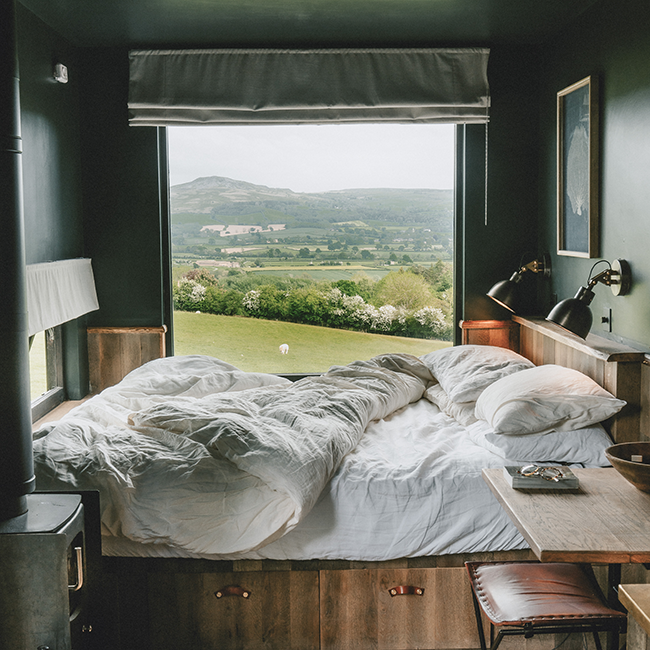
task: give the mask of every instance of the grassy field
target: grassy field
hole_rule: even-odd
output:
[[[369,268],[360,266],[328,267],[317,267],[286,268],[275,269],[277,268],[246,269],[249,271],[258,274],[282,277],[300,277],[307,276],[318,281],[322,280],[333,282],[340,280],[351,280],[359,275],[364,275],[374,280],[379,280],[392,270],[396,270],[398,267]]]
[[[302,277],[307,276],[319,281],[324,280],[332,282],[343,279],[352,279],[359,275],[365,275],[374,280],[379,280],[391,271],[399,270],[400,265],[376,267],[376,268],[362,265],[338,266],[310,266],[303,263],[287,264],[287,261],[279,261],[270,263],[264,262],[264,268],[246,267],[245,271],[251,273],[282,277]],[[183,274],[191,270],[193,266],[186,264],[173,264],[172,269],[172,276],[173,282],[177,282]],[[216,267],[204,266],[208,271],[213,271]],[[228,270],[221,268],[223,273]]]
[[[449,342],[371,334],[274,321],[183,312],[174,312],[175,355],[202,354],[217,357],[243,370],[278,373],[324,372],[332,365],[344,365],[358,359],[368,359],[379,354],[389,352],[402,352],[418,356],[449,345]],[[30,351],[30,370],[31,400],[35,399],[47,390],[44,331],[36,335]],[[279,353],[279,346],[284,343],[289,344],[289,352],[286,356]]]
[[[362,333],[275,321],[176,311],[174,315],[175,355],[202,354],[216,357],[246,371],[281,373],[323,372],[333,365],[344,365],[353,361],[367,359],[382,353],[399,352],[420,356],[434,350],[449,346],[450,342]],[[289,345],[289,354],[280,355],[279,346],[285,343]]]

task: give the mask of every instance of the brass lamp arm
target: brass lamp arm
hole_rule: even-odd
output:
[[[625,260],[618,259],[613,262],[611,267],[603,271],[589,280],[588,289],[592,289],[599,282],[604,284],[610,287],[614,295],[625,295],[629,292],[631,284],[631,273],[629,265]]]

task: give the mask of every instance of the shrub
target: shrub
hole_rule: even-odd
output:
[[[401,269],[397,272],[390,272],[377,283],[373,303],[377,305],[389,304],[409,310],[417,310],[430,304],[433,297],[428,284],[424,278],[411,272]]]
[[[317,325],[327,325],[329,318],[329,305],[326,295],[315,287],[308,287],[293,290],[286,295],[285,309],[286,319],[293,322]]]
[[[389,303],[376,306],[365,300],[360,293],[369,294],[373,283],[367,279],[358,283],[346,280],[333,283],[286,280],[259,285],[251,278],[243,276],[236,283],[239,287],[228,286],[231,282],[206,287],[194,280],[185,277],[180,280],[174,290],[175,305],[177,309],[227,315],[244,315],[271,320],[281,320],[330,327],[424,338],[451,339],[452,327],[448,315],[437,305],[442,303],[427,290],[428,304],[413,309],[403,305]],[[424,279],[411,273],[392,273],[397,279],[406,280],[404,286],[394,282],[393,287],[420,286]],[[249,286],[246,291],[241,291],[241,286]],[[359,293],[355,292],[355,287],[360,289]],[[250,288],[251,281],[255,288]]]
[[[241,293],[233,290],[225,290],[217,286],[206,288],[206,295],[202,305],[202,311],[213,314],[222,315],[244,315],[245,311],[243,307],[243,297]]]
[[[192,280],[200,284],[205,287],[211,286],[215,286],[218,282],[216,277],[208,270],[204,268],[196,268],[192,270],[187,272],[182,276],[186,279]]]
[[[175,308],[182,310],[189,311],[200,309],[203,301],[206,295],[206,288],[194,280],[186,278],[181,278],[174,289],[173,295]]]
[[[259,316],[271,320],[282,320],[284,315],[284,300],[286,296],[286,292],[280,290],[277,286],[271,285],[265,285],[259,288]]]

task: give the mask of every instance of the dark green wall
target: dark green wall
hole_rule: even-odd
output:
[[[464,244],[464,268],[463,272],[464,304],[462,319],[509,318],[509,313],[484,295],[496,281],[509,278],[519,266],[523,255],[528,254],[524,262],[530,262],[538,254],[536,218],[538,210],[538,115],[536,82],[537,49],[522,47],[493,47],[491,51],[488,71],[491,96],[491,105],[488,138],[488,164],[487,226],[485,216],[485,130],[483,126],[467,126],[465,208],[462,224]],[[538,277],[528,272],[521,287],[522,307],[520,313],[533,314],[538,310],[536,300]]]
[[[549,284],[527,273],[525,313],[546,314],[552,291],[560,298],[571,296],[590,271],[590,260],[555,256],[555,92],[591,73],[600,75],[602,87],[602,196],[601,255],[609,259],[620,257],[630,260],[635,278],[632,295],[615,299],[606,287],[598,287],[594,310],[598,317],[604,304],[614,309],[614,336],[646,346],[650,344],[650,296],[644,285],[650,266],[645,249],[650,221],[646,211],[650,186],[646,179],[650,156],[650,84],[645,72],[650,56],[650,9],[646,0],[603,0],[551,43],[536,47],[492,47],[489,69],[492,96],[488,164],[488,224],[484,223],[485,132],[482,126],[467,127],[463,146],[465,193],[458,225],[458,237],[464,244],[459,277],[464,299],[457,315],[459,319],[501,318],[507,315],[484,295],[493,283],[510,276],[526,253],[552,252],[553,278]],[[40,76],[33,72],[24,83],[25,179],[29,261],[81,254],[92,257],[101,309],[89,316],[89,324],[109,326],[155,326],[164,323],[163,271],[165,259],[159,207],[158,130],[127,126],[128,62],[126,50],[91,48],[69,53],[53,34],[33,19],[21,21],[21,68],[44,71]],[[44,79],[58,50],[70,56],[71,82],[65,89]]]
[[[100,309],[87,317],[89,325],[118,326],[154,326],[162,324],[162,288],[157,139],[156,129],[129,129],[127,120],[128,62],[126,50],[98,49],[74,49],[19,4],[19,58],[21,78],[21,104],[25,209],[26,255],[28,263],[84,256],[92,258]],[[56,60],[68,65],[70,80],[68,84],[58,84],[52,77],[53,64]]]
[[[37,263],[84,256],[83,221],[80,148],[79,109],[80,80],[77,52],[21,5],[17,5],[17,22],[23,152],[22,157],[24,201],[25,253],[27,263]],[[64,333],[63,358],[66,391],[71,399],[77,399],[88,393],[88,372],[85,321],[83,317],[66,325]],[[69,68],[69,84],[58,84],[53,77],[53,67],[56,62],[64,63]]]
[[[70,46],[19,4],[18,9],[18,42],[23,153],[22,158],[23,172],[26,263],[33,263],[83,256],[83,230],[80,171],[81,167],[79,141],[79,78],[76,54]],[[53,66],[56,61],[67,64],[70,74],[69,84],[58,84],[53,77]]]
[[[155,128],[133,128],[128,126],[127,104],[128,84],[128,52],[122,49],[83,49],[82,137],[84,228],[86,254],[92,258],[101,310],[88,316],[90,324],[100,326],[158,326],[163,324],[162,288],[163,262],[159,204],[158,157],[158,134]]]
[[[598,75],[600,87],[600,195],[600,257],[609,260],[623,258],[629,261],[634,275],[631,295],[616,298],[607,287],[599,284],[595,289],[596,297],[592,305],[594,320],[593,333],[608,336],[599,325],[603,308],[610,307],[613,313],[613,339],[635,344],[644,349],[650,346],[650,106],[650,3],[645,0],[602,0],[572,26],[542,49],[540,73],[540,101],[542,141],[540,200],[541,212],[540,222],[543,241],[552,251],[556,251],[556,165],[555,160],[556,92],[589,75]],[[574,295],[579,286],[585,283],[594,260],[554,255],[552,285],[560,300]]]

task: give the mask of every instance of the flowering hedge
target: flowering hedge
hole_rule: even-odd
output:
[[[239,315],[272,320],[278,320],[336,328],[422,338],[450,340],[452,333],[451,321],[439,307],[428,306],[413,311],[386,304],[376,308],[359,295],[348,295],[336,287],[323,288],[322,284],[283,290],[271,284],[243,292],[212,285],[206,287],[195,280],[187,277],[180,280],[174,290],[175,309],[227,315]]]

